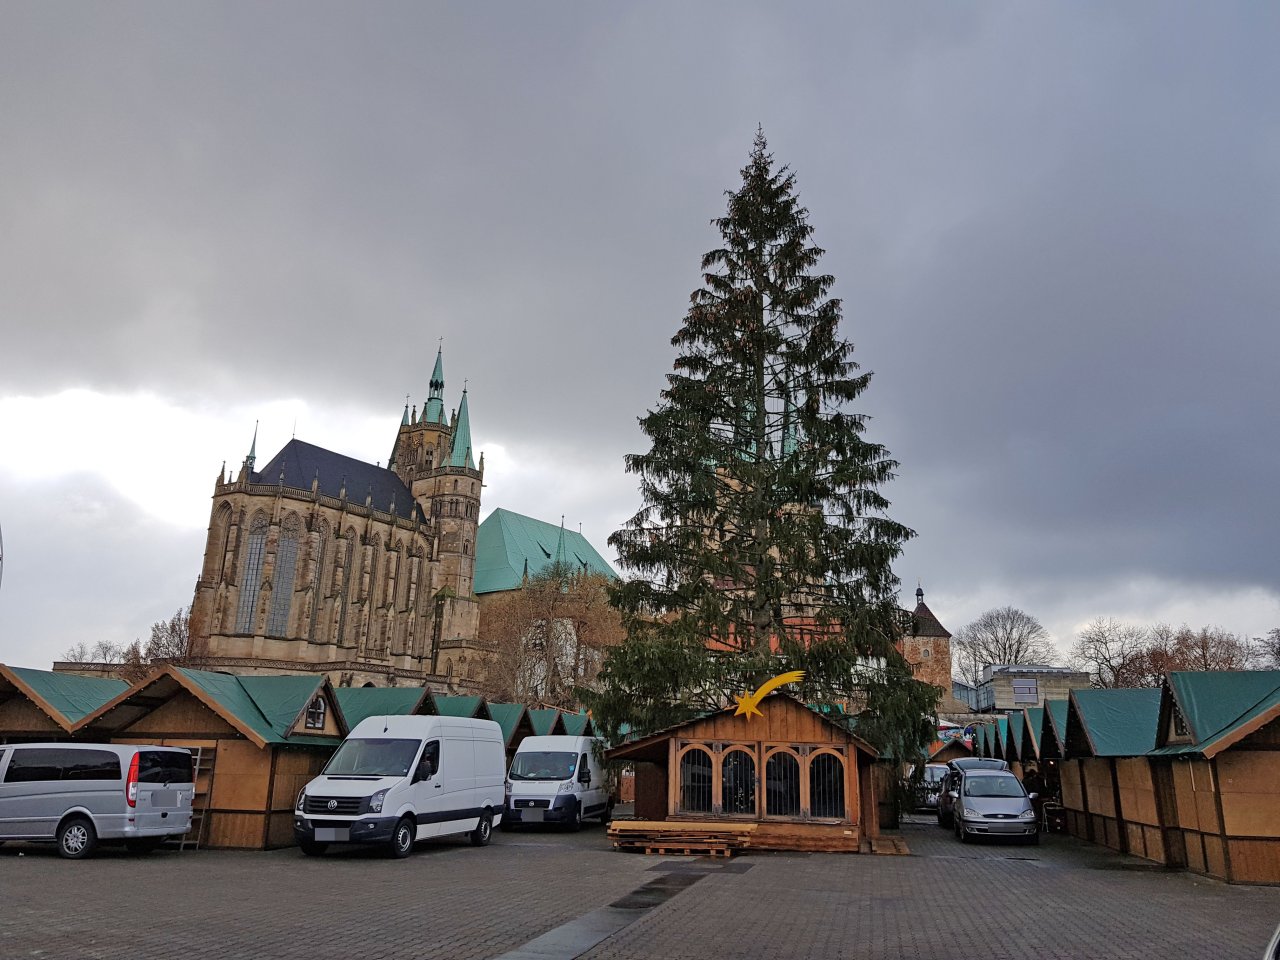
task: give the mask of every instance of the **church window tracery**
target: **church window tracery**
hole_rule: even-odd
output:
[[[300,523],[297,513],[289,513],[281,525],[280,539],[277,546],[270,611],[266,631],[267,636],[287,636],[289,614],[292,600],[299,540]]]
[[[240,580],[240,590],[236,622],[236,633],[252,633],[255,608],[260,586],[268,527],[266,516],[260,512],[252,519],[246,543],[245,557]]]

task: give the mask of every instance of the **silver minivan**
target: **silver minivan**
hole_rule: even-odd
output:
[[[191,753],[181,748],[128,744],[50,743],[0,744],[0,841],[56,842],[60,856],[77,859],[90,855],[99,842],[123,842],[131,852],[149,852],[167,839],[180,837],[190,830],[194,789]]]

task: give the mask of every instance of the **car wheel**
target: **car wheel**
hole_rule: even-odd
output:
[[[164,842],[164,838],[150,838],[146,839],[141,839],[129,840],[125,842],[125,849],[132,854],[144,855],[152,852],[159,848]]]
[[[90,856],[97,843],[96,833],[92,824],[88,819],[81,817],[74,817],[63,823],[57,834],[57,845],[60,856],[70,859],[80,859]]]
[[[299,846],[302,852],[307,856],[315,857],[323,855],[327,849],[328,844],[323,842],[307,841],[299,841]]]
[[[390,853],[393,858],[398,859],[406,858],[411,854],[415,838],[415,827],[412,818],[405,816],[398,821],[393,831],[390,844]]]
[[[489,844],[492,832],[492,813],[487,810],[482,813],[475,829],[470,834],[470,841],[473,846],[481,847]]]

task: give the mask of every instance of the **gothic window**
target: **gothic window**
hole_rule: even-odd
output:
[[[267,636],[285,636],[288,632],[288,619],[293,594],[298,550],[300,523],[296,513],[289,513],[281,526],[280,538],[277,547],[270,611],[266,631]]]
[[[430,471],[434,466],[434,447],[428,446],[425,452],[425,468]]]
[[[259,512],[252,520],[245,546],[245,555],[240,578],[240,590],[236,621],[236,633],[252,633],[257,596],[259,592],[268,527],[267,517]]]
[[[323,730],[325,725],[327,706],[323,696],[317,695],[307,708],[305,719],[305,729]]]
[[[343,596],[338,601],[341,606],[338,628],[338,637],[350,644],[354,630],[354,621],[352,621],[352,630],[348,631],[347,615],[352,601],[358,596],[359,577],[358,571],[354,569],[356,558],[355,548],[358,538],[354,528],[349,526],[344,537],[346,543],[345,552]]]
[[[470,543],[471,542],[464,540],[463,545],[463,555],[470,555]]]
[[[326,564],[328,559],[329,535],[329,527],[326,520],[321,519],[318,528],[318,540],[316,561],[312,586],[312,608],[309,635],[312,640],[316,640],[317,625],[324,591]]]
[[[453,482],[453,491],[456,492],[458,491],[458,480],[455,479]]]
[[[224,503],[216,510],[208,539],[204,573],[204,579],[209,582],[221,582],[224,573],[223,566],[230,529],[232,512],[229,503]]]

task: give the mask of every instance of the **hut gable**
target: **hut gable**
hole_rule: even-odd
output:
[[[1044,708],[1039,707],[1032,707],[1023,709],[1024,719],[1022,746],[1020,754],[1024,762],[1040,758],[1040,740],[1043,723]]]
[[[1066,728],[1066,756],[1133,757],[1145,755],[1155,746],[1161,697],[1161,690],[1140,688],[1136,689],[1077,689],[1070,692]]]
[[[596,736],[594,725],[588,715],[579,713],[567,713],[562,713],[562,721],[566,734],[576,736]]]
[[[514,750],[524,737],[532,735],[534,731],[525,706],[516,704],[488,702],[487,706],[492,720],[498,723],[502,731],[504,742],[509,750]]]
[[[440,715],[464,718],[493,719],[483,698],[478,696],[439,696],[435,698],[436,709]]]
[[[334,692],[350,730],[363,720],[375,716],[434,715],[437,711],[435,700],[427,687],[339,687]]]
[[[539,709],[530,709],[528,713],[535,735],[539,736],[556,735],[562,735],[567,732],[561,712],[553,708],[543,708]]]
[[[234,726],[184,688],[175,687],[167,699],[159,703],[152,709],[112,730],[112,736],[135,737],[142,735],[161,738],[178,736],[191,737],[223,737],[237,734]]]
[[[1160,696],[1157,755],[1189,754],[1211,758],[1223,750],[1260,731],[1274,720],[1280,719],[1280,671],[1218,671],[1214,672],[1173,672],[1168,675]]]
[[[1021,760],[1020,753],[1022,744],[1024,717],[1020,711],[1008,715],[1008,729],[1005,740],[1005,759],[1011,762],[1015,762]]]
[[[293,740],[300,736],[340,738],[346,735],[348,729],[340,706],[328,679],[303,676],[238,676],[240,685],[269,725],[272,733],[281,738]]]
[[[1064,756],[1066,722],[1069,704],[1066,699],[1045,700],[1039,747],[1041,756],[1045,758],[1059,758]]]
[[[42,722],[30,730],[56,729],[67,733],[76,722],[128,688],[127,684],[120,680],[82,676],[0,665],[0,708],[15,700],[24,701],[33,706],[53,724],[52,729]],[[13,716],[15,721],[28,716],[24,709]],[[4,731],[17,729],[6,724],[0,727],[0,736]],[[22,723],[30,723],[30,719],[23,719]]]
[[[60,739],[66,736],[66,729],[32,701],[20,694],[0,701],[0,743],[13,736],[26,737],[37,736],[41,738]]]

